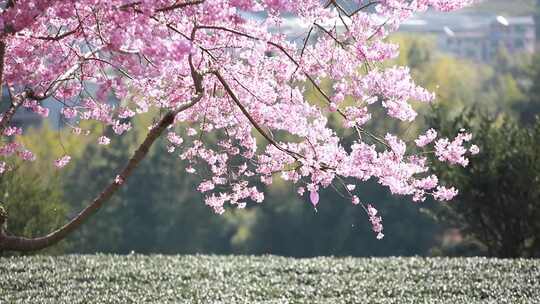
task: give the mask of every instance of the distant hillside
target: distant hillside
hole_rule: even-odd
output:
[[[480,3],[473,6],[467,9],[468,11],[483,12],[491,12],[503,15],[508,15],[512,16],[519,15],[532,15],[535,13],[536,5],[535,6],[536,0],[485,0]]]

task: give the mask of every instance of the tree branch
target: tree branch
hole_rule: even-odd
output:
[[[60,29],[58,32],[55,36],[35,36],[37,37],[32,36],[31,38],[47,41],[58,41],[63,39],[69,36],[78,32],[82,27],[82,25],[80,24],[74,29],[60,34]]]
[[[4,133],[4,130],[9,126],[11,122],[13,117],[18,109],[22,104],[22,100],[27,97],[27,93],[26,91],[21,94],[18,96],[13,93],[11,87],[7,87],[10,96],[11,104],[8,108],[3,114],[2,112],[2,116],[0,119],[0,137],[2,137]]]
[[[242,104],[229,85],[223,77],[217,70],[213,74],[216,76],[229,96],[238,107],[244,115],[250,122],[254,127],[268,142],[274,146],[279,150],[293,157],[294,159],[303,158],[303,156],[295,152],[289,150],[283,147],[267,134],[263,129],[257,122],[249,113],[245,107]]]
[[[1,40],[0,43],[0,103],[3,96],[3,84],[4,66],[5,60],[6,42],[3,40]]]
[[[195,5],[201,4],[205,2],[205,0],[193,0],[195,1],[182,2],[176,1],[176,3],[171,5],[156,9],[155,12],[167,12],[186,7],[190,6]],[[134,8],[137,12],[136,6],[140,5],[142,3],[140,2],[135,2],[127,4],[126,4],[119,7],[119,9],[124,10],[130,8]]]
[[[201,4],[205,2],[205,0],[197,0],[195,1],[185,2],[181,3],[177,3],[173,5],[157,9],[156,8],[156,12],[166,12],[181,8],[187,7],[188,6]]]
[[[43,94],[37,95],[32,89],[28,88],[23,92],[19,94],[15,94],[12,87],[8,87],[10,94],[12,103],[8,109],[3,113],[0,122],[0,137],[4,134],[4,130],[10,125],[12,119],[16,113],[18,109],[23,103],[24,99],[30,99],[38,101],[41,101],[53,95],[60,85],[64,81],[79,68],[80,64],[81,63],[77,63],[53,81],[50,84]],[[97,50],[86,53],[80,57],[82,61],[86,60],[99,51],[101,49],[97,49]]]

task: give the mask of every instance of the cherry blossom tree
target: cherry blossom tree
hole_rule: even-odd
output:
[[[130,131],[133,116],[154,112],[156,119],[146,137],[124,167],[89,205],[62,227],[42,237],[32,238],[9,235],[3,228],[0,232],[0,250],[30,251],[45,248],[63,239],[94,213],[125,183],[157,139],[165,133],[170,153],[183,159],[187,173],[203,176],[197,190],[204,194],[204,203],[221,215],[229,207],[244,208],[249,201],[263,203],[264,195],[257,186],[272,183],[273,178],[281,178],[295,185],[300,196],[306,193],[315,208],[319,202],[319,189],[337,185],[345,189],[351,203],[363,207],[378,239],[383,237],[382,220],[372,202],[368,205],[356,191],[354,183],[373,179],[396,195],[405,195],[420,203],[429,196],[441,201],[451,200],[458,190],[441,182],[432,172],[425,154],[434,152],[440,161],[466,166],[468,155],[478,153],[478,147],[469,144],[471,135],[460,129],[455,139],[439,138],[436,130],[429,129],[415,141],[396,134],[376,134],[366,128],[376,107],[383,107],[389,119],[412,123],[417,114],[411,103],[432,103],[434,94],[415,84],[407,67],[388,67],[380,63],[397,56],[398,47],[385,39],[413,14],[430,8],[448,11],[470,4],[471,0],[230,0],[9,0],[0,2],[0,83],[10,96],[10,104],[2,114],[0,122],[0,174],[12,169],[14,161],[40,161],[16,138],[24,131],[11,122],[15,114],[21,107],[47,118],[50,110],[42,103],[47,99],[59,103],[66,126],[76,134],[87,133],[78,123],[87,120],[97,121],[112,129],[117,137]],[[328,115],[338,116],[342,127],[356,133],[353,144],[345,144],[328,122]],[[59,169],[69,165],[71,157],[66,153],[51,164]],[[285,28],[294,19],[299,35],[287,35]],[[318,100],[308,100],[303,92],[309,87],[317,92]],[[115,138],[100,136],[95,144],[107,146]],[[323,80],[332,81],[331,90],[321,86]],[[6,219],[5,214],[0,217],[1,225]],[[206,140],[210,135],[218,140]]]

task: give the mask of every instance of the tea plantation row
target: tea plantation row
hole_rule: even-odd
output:
[[[0,303],[238,303],[440,303],[540,303],[540,260],[505,260],[478,258],[457,259],[421,258],[327,258],[297,259],[269,256],[256,257],[240,256],[189,256],[135,255],[123,256],[101,255],[73,256],[47,257],[43,256],[0,258]]]

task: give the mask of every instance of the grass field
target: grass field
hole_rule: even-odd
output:
[[[269,256],[257,257],[235,256],[145,256],[139,255],[121,256],[96,255],[90,256],[30,257],[0,258],[0,303],[239,303],[468,303],[540,303],[540,260],[503,260],[478,258],[464,259],[380,258],[330,258],[296,259]]]

